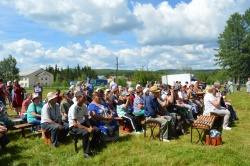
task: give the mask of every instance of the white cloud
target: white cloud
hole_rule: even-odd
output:
[[[220,32],[221,34],[226,24],[226,20],[235,12],[244,13],[245,10],[250,7],[250,4],[248,0],[219,0],[221,1],[213,0],[193,0],[188,4],[183,2],[178,5],[173,9],[167,2],[163,2],[156,7],[155,7],[150,4],[144,4],[138,3],[134,5],[134,13],[143,23],[143,28],[134,30],[135,34],[137,37],[139,43],[143,45],[158,45],[173,44],[178,45],[194,43],[204,43],[215,42],[217,39]]]
[[[114,34],[120,33],[124,31],[128,31],[136,27],[139,23],[135,16],[131,12],[126,6],[127,1],[123,0],[107,0],[109,1],[89,0],[80,1],[72,0],[48,0],[44,1],[30,0],[22,1],[24,0],[16,0],[12,1],[11,5],[13,5],[20,14],[36,22],[44,24],[67,33],[70,35],[75,36],[91,34],[96,33],[103,31],[107,33]]]
[[[167,1],[164,1],[156,7],[151,4],[133,3],[133,12],[129,9],[126,0],[108,0],[104,1],[96,0],[86,0],[82,1],[70,0],[48,0],[44,1],[30,0],[13,0],[11,1],[4,1],[3,5],[8,2],[23,16],[36,22],[47,25],[53,28],[64,32],[72,36],[79,36],[95,34],[103,32],[111,34],[118,34],[125,31],[132,31],[137,38],[137,42],[142,45],[182,45],[198,43],[213,43],[215,44],[219,34],[223,31],[227,19],[235,12],[245,13],[243,12],[250,7],[249,0],[193,0],[188,4],[182,2],[174,7],[170,6]]]
[[[89,41],[85,41],[85,45],[83,46],[79,43],[70,43],[55,50],[49,49],[46,50],[41,43],[25,39],[0,45],[0,57],[3,58],[10,54],[14,56],[17,61],[17,66],[22,66],[22,69],[27,69],[48,66],[54,66],[56,63],[59,68],[66,68],[67,66],[74,67],[78,64],[83,67],[83,66],[87,65],[93,68],[106,68],[115,69],[116,57],[118,57],[119,65],[120,69],[137,69],[143,66],[148,68],[150,70],[176,68],[180,68],[183,66],[190,66],[194,69],[200,69],[201,65],[205,64],[204,69],[213,68],[213,58],[214,52],[213,48],[206,48],[202,45],[169,46],[146,46],[141,48],[125,49],[114,51],[102,45],[97,45],[93,44]]]
[[[133,9],[132,11],[128,8],[126,0],[82,0],[48,0],[44,1],[30,0],[3,0],[0,4],[12,6],[20,15],[26,18],[32,25],[32,21],[52,28],[64,32],[70,36],[65,43],[75,37],[92,37],[96,34],[106,33],[110,34],[99,42],[105,44],[97,44],[85,38],[84,44],[73,42],[51,48],[47,48],[43,43],[53,43],[52,39],[45,39],[41,42],[31,37],[22,37],[16,41],[0,43],[0,58],[3,58],[10,54],[16,57],[19,66],[25,69],[41,67],[58,64],[59,67],[75,67],[78,63],[82,66],[88,65],[94,68],[115,68],[115,57],[119,57],[119,67],[125,69],[134,69],[142,66],[147,67],[151,70],[173,68],[179,68],[183,66],[190,66],[195,69],[202,69],[214,68],[214,52],[213,47],[217,47],[216,41],[219,35],[223,30],[230,15],[236,12],[243,13],[250,5],[249,0],[193,0],[188,4],[182,2],[173,8],[165,0],[156,7],[151,4],[132,3]],[[137,45],[131,45],[130,37],[136,36]],[[122,46],[124,49],[114,49],[105,45],[107,43],[117,47]],[[6,28],[4,31],[0,30],[0,34],[8,35]],[[16,37],[22,34],[12,35]],[[29,38],[29,40],[21,38]],[[126,33],[129,34],[127,38]]]

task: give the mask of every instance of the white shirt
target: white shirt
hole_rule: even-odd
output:
[[[56,123],[60,122],[59,121],[60,118],[61,120],[61,115],[60,108],[58,103],[57,102],[53,108],[49,103],[46,103],[43,107],[41,111],[41,123],[44,123],[49,119],[55,122]]]
[[[72,127],[73,125],[73,121],[71,120],[76,119],[78,124],[80,124],[84,123],[86,114],[88,117],[88,110],[86,105],[84,104],[80,107],[76,104],[78,103],[75,103],[70,107],[68,115],[69,127]]]
[[[113,91],[116,87],[117,89],[117,85],[118,86],[116,82],[112,81],[110,84],[110,89]]]
[[[214,112],[215,110],[219,110],[210,102],[218,99],[213,95],[214,94],[208,93],[204,96],[204,103],[205,109],[203,113],[203,115],[210,116],[210,112]]]

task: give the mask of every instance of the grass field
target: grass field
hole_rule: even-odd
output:
[[[53,148],[44,144],[40,134],[30,133],[27,128],[26,134],[27,138],[21,138],[21,131],[9,131],[8,135],[12,142],[7,146],[5,150],[0,150],[0,166],[11,165],[17,166],[36,165],[48,165],[59,166],[70,165],[74,166],[85,165],[158,165],[206,165],[210,166],[233,165],[231,166],[240,165],[250,165],[249,149],[250,145],[250,96],[242,89],[243,92],[236,92],[232,95],[228,95],[227,98],[232,100],[232,103],[237,113],[239,120],[232,123],[233,130],[229,131],[223,131],[222,135],[223,145],[215,147],[198,144],[190,144],[190,126],[188,129],[188,133],[168,143],[161,142],[158,140],[153,140],[148,138],[144,138],[143,134],[139,135],[127,134],[121,134],[120,138],[115,142],[111,143],[103,144],[98,150],[94,151],[95,156],[91,159],[84,159],[81,147],[82,145],[81,141],[78,142],[79,153],[75,153],[72,139],[68,136],[66,142],[59,144],[59,148]],[[8,110],[9,114],[14,113],[14,110]],[[48,90],[43,94],[47,94]],[[194,138],[198,138],[196,134]]]

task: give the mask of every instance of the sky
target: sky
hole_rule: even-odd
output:
[[[217,69],[221,67],[215,65],[214,56],[217,52],[213,50],[219,47],[217,43],[218,37],[225,30],[226,22],[230,16],[236,12],[243,14],[250,6],[249,0],[168,0],[164,1],[160,0],[75,0],[0,0],[0,61],[11,55],[17,59],[17,67],[21,70],[26,70],[39,68],[54,67],[56,63],[59,68],[75,68],[79,63],[80,67],[88,66],[94,69],[116,69],[116,56],[118,59],[118,65],[119,69],[129,69],[131,70],[145,68],[149,70],[180,69],[188,67],[199,70],[206,69]]]

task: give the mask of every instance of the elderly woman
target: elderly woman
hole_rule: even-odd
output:
[[[118,124],[114,121],[112,115],[107,113],[110,112],[107,107],[101,104],[101,98],[99,93],[98,92],[94,92],[92,95],[92,99],[93,101],[89,104],[88,109],[90,111],[91,121],[92,119],[95,123],[95,126],[99,127],[101,130],[101,140],[106,141],[112,141],[116,140],[119,136],[119,128]]]
[[[41,102],[40,101],[40,97],[37,93],[33,93],[32,96],[32,101],[33,101],[29,106],[27,110],[27,119],[28,123],[32,124],[37,125],[37,126],[41,124],[41,111],[43,106]]]
[[[226,130],[231,130],[230,126],[229,128],[228,126],[230,115],[230,114],[229,110],[223,107],[222,108],[220,103],[221,97],[221,93],[219,92],[216,93],[215,88],[214,86],[207,86],[206,90],[206,94],[204,98],[204,103],[205,109],[203,115],[207,115],[208,117],[211,113],[218,114],[216,115],[224,117],[223,124],[223,129]]]
[[[134,101],[133,108],[134,106],[133,114],[143,116],[145,111],[144,108],[144,100],[142,96],[143,94],[143,92],[140,88],[136,90],[136,94],[137,94],[134,100]]]

